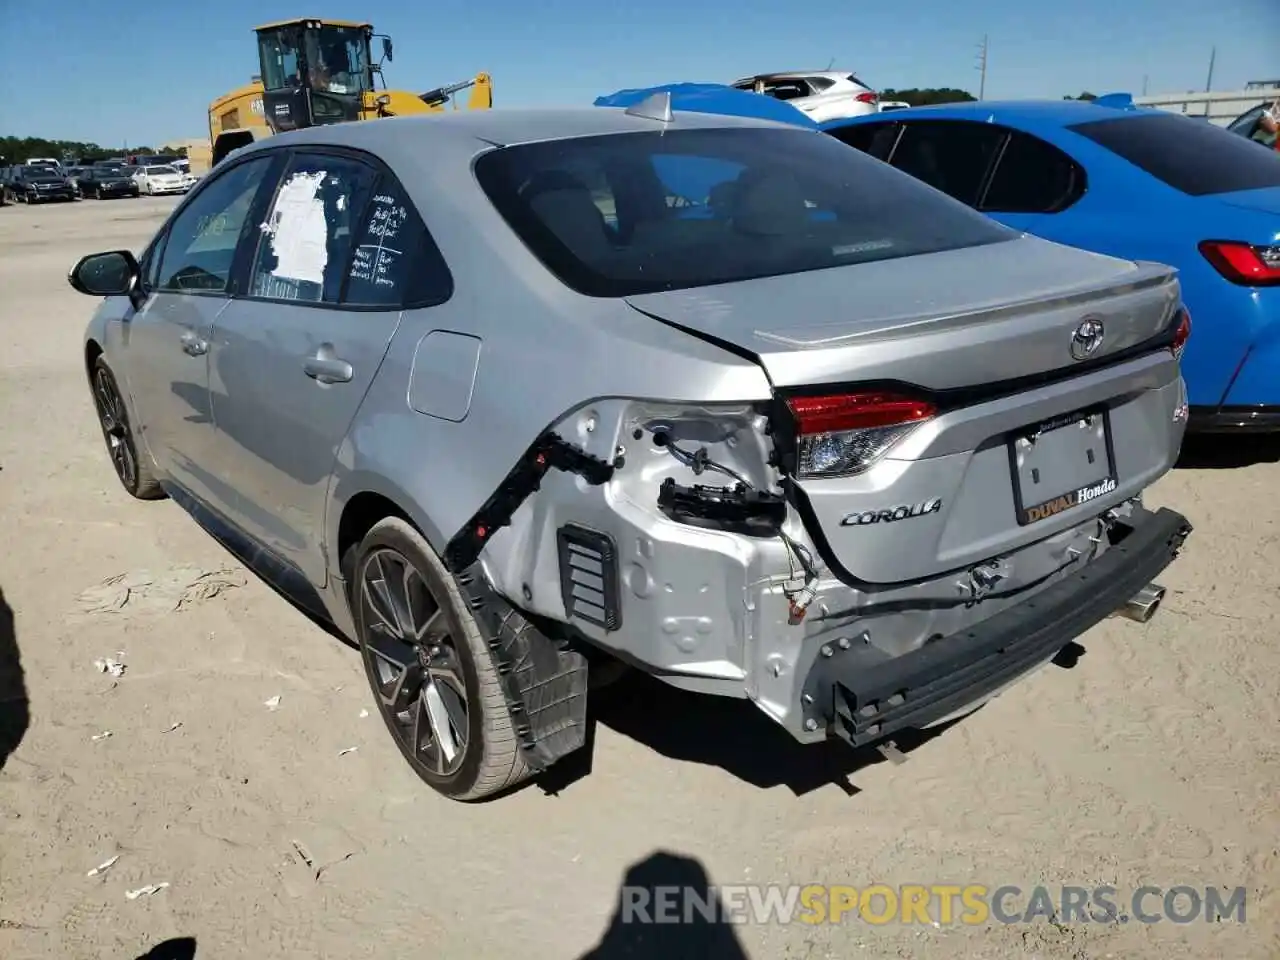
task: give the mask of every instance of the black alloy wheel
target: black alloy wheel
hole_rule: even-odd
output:
[[[150,467],[139,458],[136,443],[131,430],[126,406],[113,373],[101,355],[95,362],[91,378],[92,391],[100,425],[115,472],[122,485],[131,496],[145,500],[160,499],[165,496]]]
[[[455,581],[414,526],[392,516],[376,524],[358,547],[350,588],[352,612],[365,669],[381,715],[399,749],[417,775],[439,793],[457,800],[477,800],[513,786],[528,776],[491,655]]]

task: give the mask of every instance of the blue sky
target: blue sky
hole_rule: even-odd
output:
[[[648,0],[641,2],[474,0],[370,0],[312,5],[310,0],[159,2],[141,4],[6,4],[0,50],[0,90],[38,93],[39,103],[12,95],[0,98],[0,134],[86,140],[114,146],[207,135],[207,105],[216,96],[246,82],[257,69],[253,25],[305,15],[368,20],[395,39],[395,61],[385,69],[390,87],[422,91],[487,70],[494,77],[495,107],[590,103],[600,93],[673,81],[720,81],[767,70],[823,68],[833,59],[877,88],[951,86],[978,92],[977,49],[984,32],[990,36],[986,97],[1030,97],[1124,90],[1140,94],[1145,75],[1150,93],[1204,89],[1211,47],[1217,46],[1214,89],[1238,89],[1245,81],[1280,76],[1280,0],[1079,0],[1053,5],[1022,0],[920,0],[899,4],[871,4],[863,0],[792,6],[793,15],[779,16],[780,4],[763,0]]]

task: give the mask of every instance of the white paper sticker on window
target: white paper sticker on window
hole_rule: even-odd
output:
[[[270,274],[275,277],[322,284],[327,263],[327,225],[322,199],[315,195],[327,174],[325,170],[310,174],[296,173],[280,188],[272,214],[264,230],[271,238],[271,248],[278,264]]]

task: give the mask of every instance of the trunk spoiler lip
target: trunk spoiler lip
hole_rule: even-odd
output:
[[[922,332],[939,332],[963,325],[977,318],[990,321],[997,321],[1016,316],[1025,316],[1071,307],[1085,307],[1099,300],[1174,284],[1179,280],[1177,270],[1161,264],[1139,264],[1143,275],[1118,282],[1105,281],[1043,297],[1034,296],[989,307],[980,307],[941,316],[929,314],[905,318],[864,333],[853,332],[836,335],[824,340],[802,340],[780,332],[754,331],[755,337],[795,350],[820,349],[836,346],[849,346],[899,337],[913,328],[920,328]]]

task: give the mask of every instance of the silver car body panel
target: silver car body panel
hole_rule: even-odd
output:
[[[1179,301],[1177,277],[1169,268],[1127,263],[1011,233],[1008,241],[960,251],[626,299],[587,298],[563,286],[511,230],[474,181],[473,160],[499,144],[654,129],[654,122],[602,107],[568,111],[488,111],[330,126],[276,136],[242,149],[234,160],[299,144],[344,146],[376,154],[403,182],[453,273],[454,295],[436,307],[379,314],[210,298],[168,323],[159,318],[162,296],[136,314],[124,297],[104,301],[87,332],[126,381],[135,420],[161,471],[310,582],[340,628],[350,632],[339,552],[344,509],[371,493],[395,503],[442,555],[534,442],[549,430],[603,461],[622,461],[603,485],[553,470],[485,545],[479,560],[494,589],[525,609],[574,626],[583,636],[677,685],[752,700],[801,740],[819,737],[801,724],[800,686],[823,644],[862,630],[886,657],[898,656],[1017,604],[1105,551],[1104,524],[1142,510],[1134,496],[1171,467],[1181,443],[1185,394],[1176,358],[1164,349],[1071,375],[1070,337],[1086,315],[1103,320],[1103,358],[1145,341],[1169,325]],[[707,483],[652,440],[657,427],[737,470],[761,490],[783,490],[762,411],[779,388],[877,379],[944,391],[1050,372],[1056,377],[1002,396],[951,407],[907,436],[870,470],[853,477],[798,482],[812,516],[790,503],[783,532],[815,559],[827,551],[837,566],[819,563],[810,618],[789,623],[789,599],[800,575],[787,542],[676,523],[655,506],[660,482]],[[1102,496],[1025,527],[1016,525],[1004,433],[1108,402],[1118,484]],[[569,521],[605,533],[618,545],[622,630],[610,631],[568,615],[562,590],[555,533]],[[942,508],[906,523],[842,526],[844,516],[935,498]],[[324,385],[300,373],[301,363],[322,347],[353,362],[353,381]],[[794,127],[729,117],[678,113],[669,127]],[[204,377],[206,423],[192,425],[192,406],[170,388]],[[991,560],[1000,563],[999,587],[975,596],[971,568]],[[184,356],[176,341],[183,325],[212,344],[204,360]]]

